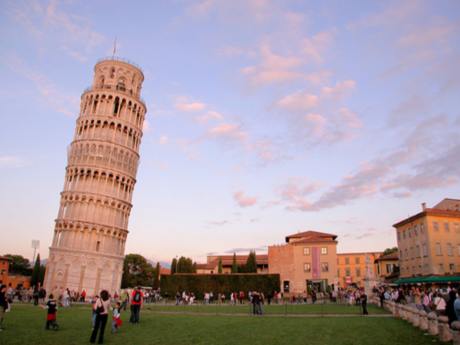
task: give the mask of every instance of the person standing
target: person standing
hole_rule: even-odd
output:
[[[143,294],[140,288],[141,287],[137,287],[133,290],[131,298],[131,313],[130,322],[133,323],[139,323],[140,317],[140,311],[143,301]]]
[[[95,326],[94,327],[90,339],[90,343],[95,343],[98,332],[99,334],[98,344],[103,344],[104,335],[105,329],[107,323],[110,306],[110,298],[109,294],[107,290],[102,290],[93,307],[95,308],[96,316]]]
[[[45,307],[43,308],[47,309],[47,319],[45,329],[47,330],[51,329],[56,330],[60,329],[57,323],[57,302],[54,298],[53,294],[50,294],[48,300]]]
[[[450,297],[449,298],[446,304],[446,314],[448,318],[449,325],[453,324],[451,323],[457,320],[457,317],[455,312],[454,305],[456,298],[456,291],[454,290],[450,290],[448,296]]]
[[[8,308],[8,302],[6,294],[6,285],[0,285],[0,332],[3,331],[3,325],[4,315],[5,313]]]
[[[367,295],[363,290],[361,296],[360,294],[360,298],[362,309],[363,315],[368,315],[367,304]]]
[[[457,320],[459,320],[460,322],[460,290],[454,303],[454,310],[456,314]]]

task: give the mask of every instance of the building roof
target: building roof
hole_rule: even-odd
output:
[[[460,200],[458,199],[446,198],[444,199],[433,207],[435,209],[449,210],[460,211]]]
[[[395,252],[384,255],[381,256],[376,259],[375,262],[383,261],[388,260],[399,260],[399,255],[397,251]]]
[[[4,256],[0,256],[0,260],[7,261],[13,261],[8,257]]]
[[[337,239],[337,235],[326,233],[310,230],[307,231],[301,232],[287,236],[285,238],[287,243],[289,243],[291,239],[292,239],[296,240],[292,242],[298,243],[302,243],[323,242],[333,242]]]
[[[211,262],[213,263],[198,263],[197,262],[196,267],[197,271],[199,269],[215,269],[216,267],[216,266],[215,262]]]
[[[447,217],[460,218],[460,211],[446,210],[431,208],[426,208],[425,210],[421,212],[407,218],[393,225],[396,228],[412,222],[420,218],[427,216],[434,216]]]
[[[171,273],[171,269],[165,267],[161,267],[160,265],[160,275],[170,275]]]
[[[349,253],[345,252],[347,253],[337,253],[337,256],[344,256],[361,255],[382,255],[383,252],[347,252]]]

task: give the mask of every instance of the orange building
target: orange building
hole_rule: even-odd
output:
[[[269,274],[280,274],[281,289],[284,293],[293,294],[300,294],[312,289],[319,291],[325,291],[328,285],[337,285],[338,281],[337,272],[336,248],[337,246],[336,235],[314,231],[307,231],[290,235],[286,237],[286,244],[280,245],[268,246]]]
[[[414,215],[400,221],[392,226],[396,229],[399,253],[400,267],[400,277],[406,277],[436,275],[452,275],[460,273],[460,200],[456,199],[445,199],[432,208],[427,208],[425,204],[422,204],[422,211]]]
[[[382,252],[362,252],[358,253],[343,253],[337,254],[337,274],[339,278],[339,287],[346,287],[350,285],[355,285],[359,287],[365,287],[367,288],[375,286],[378,282],[378,276],[375,271],[374,261],[380,256],[382,255]]]
[[[212,255],[207,257],[207,262],[203,264],[196,264],[196,274],[218,274],[219,259],[222,261],[222,273],[227,274],[231,273],[232,268],[233,264],[233,255]],[[268,273],[268,255],[264,254],[256,255],[257,273]],[[249,255],[236,255],[236,262],[239,267],[246,264]]]
[[[14,288],[21,286],[25,288],[30,288],[30,281],[31,277],[27,276],[19,275],[13,275],[9,273],[9,266],[11,261],[8,257],[0,256],[0,283],[9,286],[10,284]]]

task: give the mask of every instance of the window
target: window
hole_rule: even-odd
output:
[[[350,262],[348,261],[350,261],[348,256],[347,258],[346,256],[345,260],[345,264],[348,265],[349,265]]]
[[[321,271],[324,272],[328,272],[329,270],[328,263],[321,263]]]
[[[418,245],[416,245],[416,257],[420,257],[421,256],[420,253],[420,246]]]
[[[451,243],[447,243],[447,254],[448,256],[452,256],[453,254],[453,247]]]
[[[328,253],[327,248],[328,247],[322,247],[321,250],[321,254],[326,255]]]
[[[424,233],[424,225],[422,222],[420,225],[420,233]]]
[[[392,264],[386,264],[386,270],[387,274],[389,274],[393,272],[394,265]]]
[[[444,266],[442,262],[440,265],[439,263],[439,273],[445,273],[444,270]]]
[[[356,277],[360,277],[361,275],[360,268],[356,268],[355,272],[356,270]]]
[[[360,264],[360,257],[355,257],[355,264]]]
[[[449,223],[445,222],[447,223],[444,223],[444,226],[445,232],[450,232],[450,228]]]
[[[400,257],[402,261],[404,259],[403,255],[403,251],[401,249],[400,252]]]
[[[455,264],[451,263],[449,265],[449,269],[450,273],[453,273],[455,270]]]
[[[96,246],[96,251],[99,251],[100,249],[100,241],[97,241]]]
[[[111,69],[110,78],[114,78],[115,74],[115,68],[113,68]]]
[[[435,252],[437,256],[438,254],[438,256],[442,255],[441,245],[438,241],[435,245]]]
[[[283,281],[283,290],[286,294],[287,293],[290,291],[290,282],[288,281]]]
[[[303,250],[303,255],[310,255],[310,248],[308,247],[304,247]]]
[[[414,228],[414,235],[417,236],[418,234],[418,225],[415,225]]]
[[[455,233],[460,234],[460,223],[454,223]]]
[[[458,254],[460,257],[460,244],[457,245],[458,249]]]
[[[350,269],[348,266],[345,270],[345,272],[346,276],[350,276]]]
[[[304,263],[304,272],[311,272],[311,267],[310,263]]]
[[[403,232],[403,239],[406,239],[406,232]]]
[[[428,250],[427,245],[428,244],[424,243],[422,245],[423,256],[425,257],[428,256]]]
[[[439,231],[439,224],[437,222],[433,222],[433,227],[434,231],[437,231],[435,232]]]
[[[400,232],[398,232],[397,235],[398,240],[400,240],[401,239]]]

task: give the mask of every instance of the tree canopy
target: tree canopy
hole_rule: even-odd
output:
[[[387,255],[395,252],[398,252],[398,248],[397,247],[393,247],[391,248],[386,248],[383,253],[383,255]]]
[[[39,284],[43,285],[44,276],[45,274],[45,266],[41,264],[40,258],[40,254],[38,254],[32,271],[31,282],[31,286],[35,286]]]
[[[153,284],[154,275],[155,271],[151,264],[141,255],[137,254],[129,254],[125,256],[123,268],[122,284],[122,288],[125,288],[139,286],[152,286]]]
[[[30,276],[32,273],[32,269],[29,260],[20,255],[7,254],[3,255],[11,260],[9,267],[9,272],[13,274],[16,274]]]

